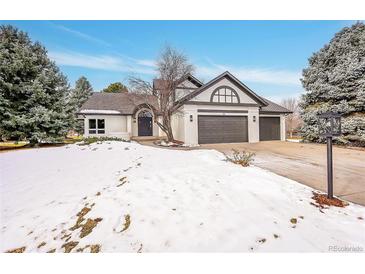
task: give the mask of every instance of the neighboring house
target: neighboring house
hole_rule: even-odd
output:
[[[175,91],[175,100],[183,105],[172,116],[172,126],[175,139],[191,145],[209,143],[254,142],[269,140],[285,140],[285,115],[292,112],[287,109],[259,96],[230,73],[226,72],[204,84],[192,76],[186,78]],[[79,111],[80,118],[84,119],[85,131],[85,136],[113,136],[128,139],[137,136],[153,136],[158,137],[165,135],[154,121],[153,116],[159,114],[151,112],[144,104],[145,99],[138,95],[130,93],[94,93]],[[156,79],[152,85],[157,91],[161,80]]]

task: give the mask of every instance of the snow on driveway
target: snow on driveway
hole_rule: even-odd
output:
[[[365,207],[352,204],[345,208],[332,207],[321,211],[311,204],[312,189],[296,182],[253,166],[245,168],[225,161],[224,155],[214,150],[179,151],[149,147],[127,142],[105,142],[88,146],[71,145],[62,147],[13,151],[0,154],[1,220],[0,248],[2,252],[17,248],[25,247],[25,252],[54,252],[75,251],[128,252],[203,252],[234,251],[249,252],[272,251],[328,251],[330,246],[365,248]]]

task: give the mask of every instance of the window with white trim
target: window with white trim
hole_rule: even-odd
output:
[[[105,134],[105,119],[89,119],[89,134]]]
[[[224,86],[217,88],[212,94],[211,98],[211,102],[222,103],[239,103],[239,99],[237,94],[236,91],[231,88],[226,86]]]

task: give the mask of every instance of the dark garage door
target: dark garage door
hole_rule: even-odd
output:
[[[248,128],[247,117],[237,116],[198,116],[198,141],[200,144],[215,143],[248,142]]]
[[[260,135],[260,141],[275,140],[280,140],[280,118],[278,117],[260,117],[259,121]]]

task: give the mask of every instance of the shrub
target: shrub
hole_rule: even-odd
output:
[[[126,140],[121,138],[115,137],[97,137],[93,136],[95,137],[86,137],[82,139],[82,142],[77,145],[89,145],[93,143],[107,141],[113,141],[130,142]]]
[[[252,161],[254,160],[253,158],[255,155],[255,153],[249,152],[244,151],[240,152],[238,150],[234,149],[232,149],[233,153],[232,152],[232,156],[226,155],[226,159],[231,162],[242,166],[245,167],[249,166]]]

